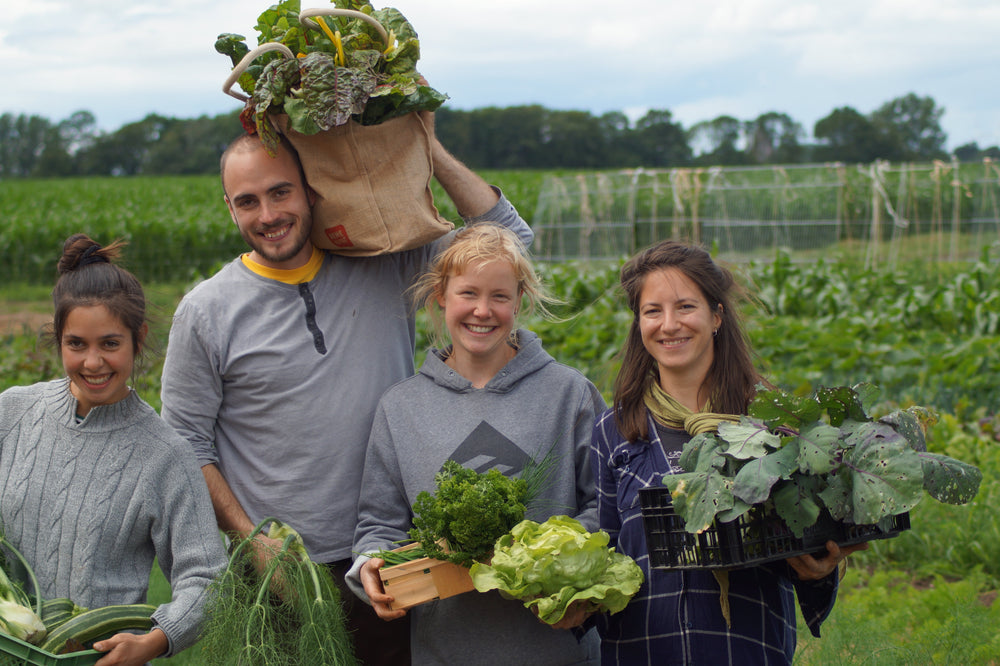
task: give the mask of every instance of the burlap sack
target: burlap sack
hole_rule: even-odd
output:
[[[420,116],[416,112],[372,126],[363,126],[353,121],[341,126],[313,135],[302,134],[288,128],[288,116],[276,115],[272,120],[298,151],[307,181],[319,196],[313,210],[312,242],[318,247],[343,255],[368,256],[416,248],[438,238],[454,228],[453,224],[440,216],[434,204],[430,184],[432,169],[430,136]]]

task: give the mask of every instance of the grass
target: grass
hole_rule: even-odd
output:
[[[1000,624],[1000,603],[996,603],[996,591],[987,591],[987,582],[980,572],[973,570],[961,579],[952,579],[939,575],[917,578],[907,571],[850,569],[842,582],[836,606],[822,628],[822,639],[815,639],[803,629],[804,623],[800,620],[799,648],[794,663],[801,666],[824,666],[828,664],[861,664],[873,666],[984,666],[1000,664],[1000,634],[995,630]]]
[[[822,628],[822,639],[811,637],[799,616],[799,644],[794,663],[798,666],[824,666],[831,664],[877,666],[995,666],[1000,663],[1000,635],[995,631],[1000,624],[1000,607],[986,577],[976,569],[959,579],[936,575],[917,577],[904,570],[881,570],[854,567],[849,569],[842,583],[837,603]],[[159,604],[170,600],[170,589],[158,568],[151,575],[150,603]],[[166,666],[196,666],[200,663],[197,646],[169,659],[157,659],[152,663]]]

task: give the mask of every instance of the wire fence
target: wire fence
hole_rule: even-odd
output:
[[[985,248],[1000,249],[1000,165],[987,158],[981,163],[936,162],[923,164],[877,162],[863,165],[828,164],[763,167],[719,167],[584,173],[545,179],[532,220],[537,239],[533,248],[536,258],[551,261],[578,259],[608,260],[622,257],[658,240],[669,238],[689,240],[715,249],[719,257],[733,262],[772,255],[782,248],[803,259],[845,244],[862,253],[867,264],[897,261],[903,251],[906,258],[939,261],[980,259]]]

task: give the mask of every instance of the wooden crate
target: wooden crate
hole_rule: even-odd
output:
[[[380,569],[380,576],[386,593],[394,596],[394,601],[390,606],[393,610],[406,609],[434,600],[442,599],[473,590],[474,588],[468,568],[438,559],[424,557],[408,562]],[[400,551],[416,547],[416,543],[395,550]]]

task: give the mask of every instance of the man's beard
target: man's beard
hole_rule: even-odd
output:
[[[310,240],[310,232],[312,221],[310,216],[299,219],[300,224],[292,229],[291,234],[296,235],[294,244],[286,249],[276,250],[271,244],[261,241],[255,233],[249,233],[243,234],[244,240],[255,252],[268,261],[275,263],[282,263],[295,257]],[[281,223],[273,227],[282,227]]]

